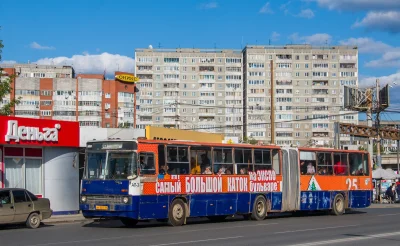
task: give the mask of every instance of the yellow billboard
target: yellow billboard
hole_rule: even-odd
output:
[[[145,135],[146,135],[146,139],[151,140],[181,140],[201,142],[214,143],[221,143],[224,139],[224,134],[207,133],[199,132],[195,131],[183,130],[168,128],[149,126],[146,126]]]
[[[131,83],[135,83],[139,81],[139,78],[134,76],[135,75],[125,74],[120,74],[115,76],[116,79],[121,81],[124,82]]]

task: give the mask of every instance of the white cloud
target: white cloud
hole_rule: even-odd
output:
[[[31,48],[35,49],[48,50],[52,50],[56,48],[52,46],[43,46],[39,44],[36,42],[32,42],[30,45]]]
[[[17,62],[13,60],[2,60],[4,61],[0,61],[0,64],[16,64]]]
[[[288,8],[291,3],[291,1],[286,2],[288,3],[283,4],[280,6],[280,10],[284,11],[284,13],[286,16],[289,12],[289,9]]]
[[[354,23],[353,27],[364,27],[369,30],[378,30],[385,31],[393,33],[397,33],[400,32],[400,11],[375,12],[373,11],[374,12],[369,12],[366,17],[365,17],[360,21],[356,21],[358,22]]]
[[[289,39],[297,43],[304,43],[314,45],[323,45],[331,42],[332,38],[331,35],[324,33],[318,33],[313,35],[307,36],[299,36],[298,33],[293,33],[293,34],[289,36]]]
[[[388,84],[392,85],[395,88],[400,88],[400,71],[398,72],[390,75],[378,77],[370,76],[360,76],[360,87],[374,86],[376,83],[376,79],[380,79],[379,80],[381,86],[386,86],[384,85]],[[395,82],[396,84],[392,83]],[[391,97],[394,98],[396,97]]]
[[[400,9],[400,1],[396,0],[311,0],[317,2],[320,7],[326,8],[330,10],[356,11],[360,11],[381,10],[387,10]]]
[[[274,13],[270,7],[270,2],[267,2],[260,10],[259,12],[262,13],[268,14],[272,14]]]
[[[377,68],[382,67],[388,68],[386,67],[400,67],[400,49],[393,51],[391,51],[384,53],[382,57],[376,60],[373,60],[365,64],[366,67],[373,67]]]
[[[315,16],[313,11],[310,9],[306,9],[302,10],[299,14],[295,15],[298,17],[311,19],[312,18]]]
[[[394,47],[380,41],[376,41],[373,39],[365,37],[360,37],[362,38],[351,38],[344,40],[338,42],[342,45],[353,46],[357,46],[360,53],[375,54],[381,54],[384,52],[386,52],[394,49]]]
[[[271,35],[271,40],[274,41],[278,41],[281,35],[279,33],[275,32],[274,31]]]
[[[203,9],[211,9],[218,8],[218,3],[216,2],[208,2],[210,3],[205,3],[200,5],[200,8]]]
[[[105,52],[105,53],[94,55],[86,54],[88,55],[74,55],[71,57],[65,57],[45,58],[41,59],[33,63],[42,64],[67,65],[72,65],[77,73],[92,73],[103,74],[106,69],[106,74],[113,74],[116,70],[127,72],[133,72],[135,64],[134,58],[129,57],[116,54],[110,54]]]

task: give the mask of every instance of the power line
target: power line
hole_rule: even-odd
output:
[[[204,128],[186,129],[180,129],[183,130],[194,130],[215,129],[228,128],[244,126],[253,125],[268,125],[272,123],[270,122],[259,122],[257,123],[253,123],[234,125],[218,126],[214,127]],[[322,117],[320,117],[301,119],[284,121],[277,121],[273,122],[276,124],[283,123],[290,123],[297,122],[314,120],[321,119],[326,119],[326,116]],[[360,113],[358,112],[350,112],[348,113],[336,114],[332,115],[328,115],[328,117],[337,116],[354,115]]]

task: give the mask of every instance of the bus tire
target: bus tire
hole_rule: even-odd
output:
[[[129,218],[121,218],[120,221],[127,227],[132,227],[136,226],[136,225],[138,222],[138,220]]]
[[[253,209],[251,215],[251,219],[254,220],[259,221],[264,220],[267,214],[267,203],[265,197],[260,195],[256,198],[254,203],[253,205]]]
[[[345,210],[345,200],[342,194],[337,194],[334,199],[332,207],[332,214],[335,215],[340,215],[344,214]]]
[[[186,217],[186,207],[184,202],[180,199],[175,199],[171,204],[168,214],[168,223],[173,226],[181,226],[185,223]]]

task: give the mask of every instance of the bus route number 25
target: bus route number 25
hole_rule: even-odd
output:
[[[346,181],[346,185],[348,186],[348,190],[358,190],[357,179],[353,178],[355,179],[347,178]]]

